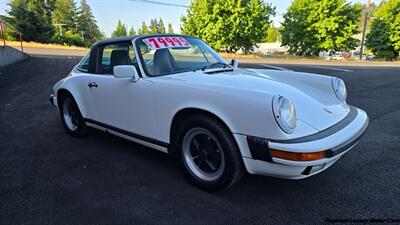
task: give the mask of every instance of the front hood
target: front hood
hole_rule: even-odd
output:
[[[233,89],[239,89],[243,91],[251,97],[251,93],[256,92],[264,93],[267,95],[280,95],[291,99],[296,108],[297,119],[302,121],[319,131],[323,130],[335,124],[341,120],[348,114],[349,108],[338,101],[333,91],[331,84],[331,77],[319,75],[287,71],[265,70],[241,69],[234,70],[236,71],[206,74],[200,71],[171,75],[168,79],[175,79],[187,82],[199,88],[203,86],[205,89],[212,88],[225,88],[227,92]],[[271,105],[270,102],[265,104]]]

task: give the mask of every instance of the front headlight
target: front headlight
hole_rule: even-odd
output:
[[[294,104],[288,99],[282,96],[275,96],[273,100],[273,110],[275,118],[278,124],[283,131],[290,134],[296,126],[296,112]]]
[[[338,78],[333,78],[332,81],[332,86],[335,93],[339,101],[343,103],[346,103],[347,96],[347,92],[346,87],[344,81]]]

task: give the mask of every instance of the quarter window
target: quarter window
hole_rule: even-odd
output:
[[[90,53],[88,53],[81,61],[78,65],[78,67],[77,67],[80,71],[84,72],[88,72],[89,67],[89,63]]]

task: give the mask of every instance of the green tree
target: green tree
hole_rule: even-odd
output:
[[[269,27],[267,31],[267,36],[265,40],[268,43],[274,43],[280,41],[281,41],[281,36],[279,31],[276,27],[272,25],[272,26]]]
[[[158,19],[153,18],[155,19],[151,19],[149,29],[150,29],[150,33],[152,34],[156,34],[159,33],[160,27],[159,29],[159,24],[157,20]]]
[[[46,11],[46,2],[43,0],[11,0],[9,3],[10,10],[7,11],[8,16],[4,19],[9,23],[24,34],[24,40],[28,41],[45,42],[43,43],[50,42],[54,32],[51,22]],[[19,37],[17,33],[11,29],[7,29],[7,35],[12,39],[18,39]]]
[[[82,33],[79,30],[79,10],[74,0],[56,0],[54,4],[54,9],[52,15],[52,20],[55,27],[56,32],[54,36],[54,41],[65,44],[70,45],[77,45],[81,46],[85,45]]]
[[[399,56],[400,46],[400,0],[389,0],[382,3],[376,11],[374,15],[374,19],[372,20],[371,29],[370,33],[367,34],[366,46],[371,49],[374,54],[379,58],[384,58],[389,60]]]
[[[166,29],[163,21],[162,18],[159,18],[158,27],[159,28],[158,33],[163,34],[165,34],[166,33]]]
[[[293,54],[304,55],[316,55],[321,51],[335,50],[336,51],[347,51],[353,49],[357,46],[358,41],[352,36],[360,32],[358,28],[358,24],[361,12],[361,4],[352,4],[346,3],[346,0],[294,0],[285,15],[281,30],[282,40],[282,45],[289,47],[289,52]]]
[[[144,21],[143,21],[141,26],[142,27],[138,29],[138,33],[141,35],[148,34],[150,33],[150,31],[148,27]]]
[[[78,25],[78,29],[81,34],[82,35],[87,46],[91,45],[95,42],[102,38],[102,36],[98,26],[97,26],[95,18],[90,7],[86,1],[87,0],[81,0],[81,2],[79,10],[79,14],[77,19]]]
[[[129,31],[129,35],[131,36],[136,35],[136,32],[133,26],[132,26]]]
[[[121,20],[118,20],[117,25],[114,31],[113,31],[111,36],[114,37],[127,36],[127,30],[125,24],[122,23]]]
[[[183,26],[182,31],[184,34],[188,34],[200,37],[211,45],[215,50],[223,50],[235,52],[241,48],[246,53],[252,50],[256,44],[265,39],[266,35],[266,31],[270,23],[270,16],[274,14],[275,9],[270,4],[266,4],[263,0],[193,0],[190,5],[187,11],[187,15],[182,17],[181,20]]]
[[[67,31],[71,31],[74,33],[79,33],[78,30],[78,13],[79,15],[78,9],[74,0],[56,0],[53,11],[52,16],[53,23],[56,27],[57,34],[58,36],[62,36],[60,32],[60,26],[62,27],[61,32],[65,29]]]
[[[174,34],[174,31],[171,23],[168,23],[168,32],[166,33],[170,34]]]

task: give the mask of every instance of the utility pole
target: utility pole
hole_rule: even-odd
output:
[[[59,24],[55,24],[53,25],[59,26],[60,33],[60,37],[64,36],[62,34],[62,26],[66,26],[66,24],[58,23]]]
[[[368,0],[366,8],[364,21],[363,28],[361,44],[360,53],[360,60],[362,60],[363,52],[364,48],[364,44],[366,32],[368,19],[368,10],[371,3],[371,0]]]
[[[3,26],[3,22],[0,18],[0,24],[1,36],[2,40],[3,38],[4,46],[6,46],[5,33],[5,28]]]

